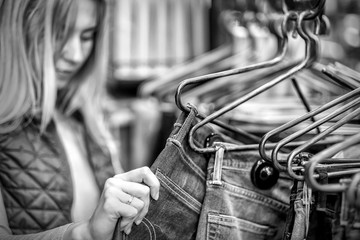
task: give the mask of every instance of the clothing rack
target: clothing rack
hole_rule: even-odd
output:
[[[166,182],[167,177],[175,175],[171,180],[171,186],[179,185],[186,193],[186,198],[192,196],[198,200],[191,207],[198,213],[189,218],[197,222],[195,230],[192,226],[185,234],[201,239],[205,236],[221,239],[336,239],[344,239],[348,235],[360,236],[356,231],[360,222],[359,207],[357,196],[360,181],[359,142],[359,87],[360,75],[356,70],[324,58],[321,47],[332,28],[325,10],[326,0],[302,1],[298,0],[258,1],[214,1],[216,6],[220,6],[216,21],[223,35],[218,32],[220,44],[211,51],[176,66],[168,73],[143,84],[138,94],[144,99],[155,99],[167,114],[173,110],[177,118],[163,151],[154,166]],[[176,199],[170,206],[179,206]],[[167,169],[167,164],[171,164],[171,170]]]

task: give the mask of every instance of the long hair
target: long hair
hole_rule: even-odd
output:
[[[73,25],[75,20],[75,10],[73,1],[67,0],[63,1],[49,0],[2,0],[0,11],[0,98],[1,105],[0,110],[0,120],[1,132],[9,132],[18,127],[27,118],[40,117],[42,122],[41,127],[43,131],[49,122],[54,111],[56,99],[56,83],[54,65],[54,43],[57,34],[52,34],[55,32],[63,32],[70,31],[69,26]],[[61,28],[57,27],[59,19],[63,19],[64,23]]]
[[[105,92],[105,84],[107,79],[109,22],[107,0],[92,0],[98,4],[98,25],[94,47],[87,61],[71,82],[67,88],[65,94],[57,92],[54,62],[58,48],[64,45],[75,24],[78,0],[0,0],[0,111],[0,133],[9,133],[23,124],[30,119],[35,118],[40,119],[40,128],[41,132],[45,131],[47,125],[52,120],[57,109],[68,115],[78,109],[83,114],[85,123],[92,137],[99,145],[108,150],[112,156],[114,168],[120,172],[120,168],[114,159],[118,156],[115,145],[105,120],[101,104],[101,98]]]

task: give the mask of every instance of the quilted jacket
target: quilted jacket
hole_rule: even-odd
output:
[[[38,135],[39,129],[38,125],[34,122],[8,135],[0,135],[0,182],[6,211],[10,227],[14,234],[24,234],[35,233],[57,227],[71,222],[71,208],[73,196],[73,189],[69,166],[66,157],[65,151],[60,140],[54,123],[49,124],[46,131],[43,135]],[[101,191],[106,179],[115,174],[108,153],[105,152],[93,141],[84,130],[84,137],[86,140],[88,160],[93,170],[98,186]]]

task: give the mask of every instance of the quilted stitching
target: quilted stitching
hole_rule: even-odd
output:
[[[54,144],[59,144],[59,140],[55,137],[50,138],[45,135],[40,137],[34,134],[35,128],[28,127],[25,131],[14,135],[1,138],[0,155],[0,179],[2,186],[4,201],[7,212],[10,227],[14,234],[19,234],[32,233],[56,227],[67,223],[71,221],[70,215],[72,199],[72,184],[69,178],[69,168],[66,161],[64,151],[57,152]],[[59,158],[61,161],[54,161]],[[54,127],[49,129],[54,131]]]
[[[62,145],[56,131],[54,124],[52,122],[43,136],[38,136],[38,130],[36,126],[29,126],[18,133],[11,136],[0,136],[0,182],[10,227],[14,234],[22,234],[33,233],[54,228],[65,224],[71,222],[71,209],[73,194],[72,184],[70,176],[70,171],[64,149],[58,147]],[[114,171],[108,153],[104,152],[85,132],[85,138],[89,147],[89,158],[94,169],[95,176],[100,190],[102,189],[106,179],[114,175]]]

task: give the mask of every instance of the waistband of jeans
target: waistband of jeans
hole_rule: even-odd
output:
[[[242,151],[232,151],[226,152],[224,153],[222,167],[226,168],[239,169],[247,169],[252,167],[257,160],[261,160],[262,158],[258,150],[244,150]],[[209,163],[208,168],[212,168],[215,164],[215,155],[210,159]],[[278,155],[278,159],[281,160],[286,160],[287,156],[286,154],[281,153],[279,154]]]
[[[190,108],[190,112],[181,112],[181,113],[174,124],[173,130],[171,133],[169,138],[176,141],[183,143],[186,141],[188,144],[189,138],[189,136],[191,128],[195,126],[199,121],[200,120],[196,117],[197,115],[197,111],[196,107],[192,106]],[[195,145],[200,148],[203,148],[204,146],[205,141],[208,136],[215,132],[215,131],[212,127],[208,125],[205,125],[199,128],[193,133],[192,138]]]

